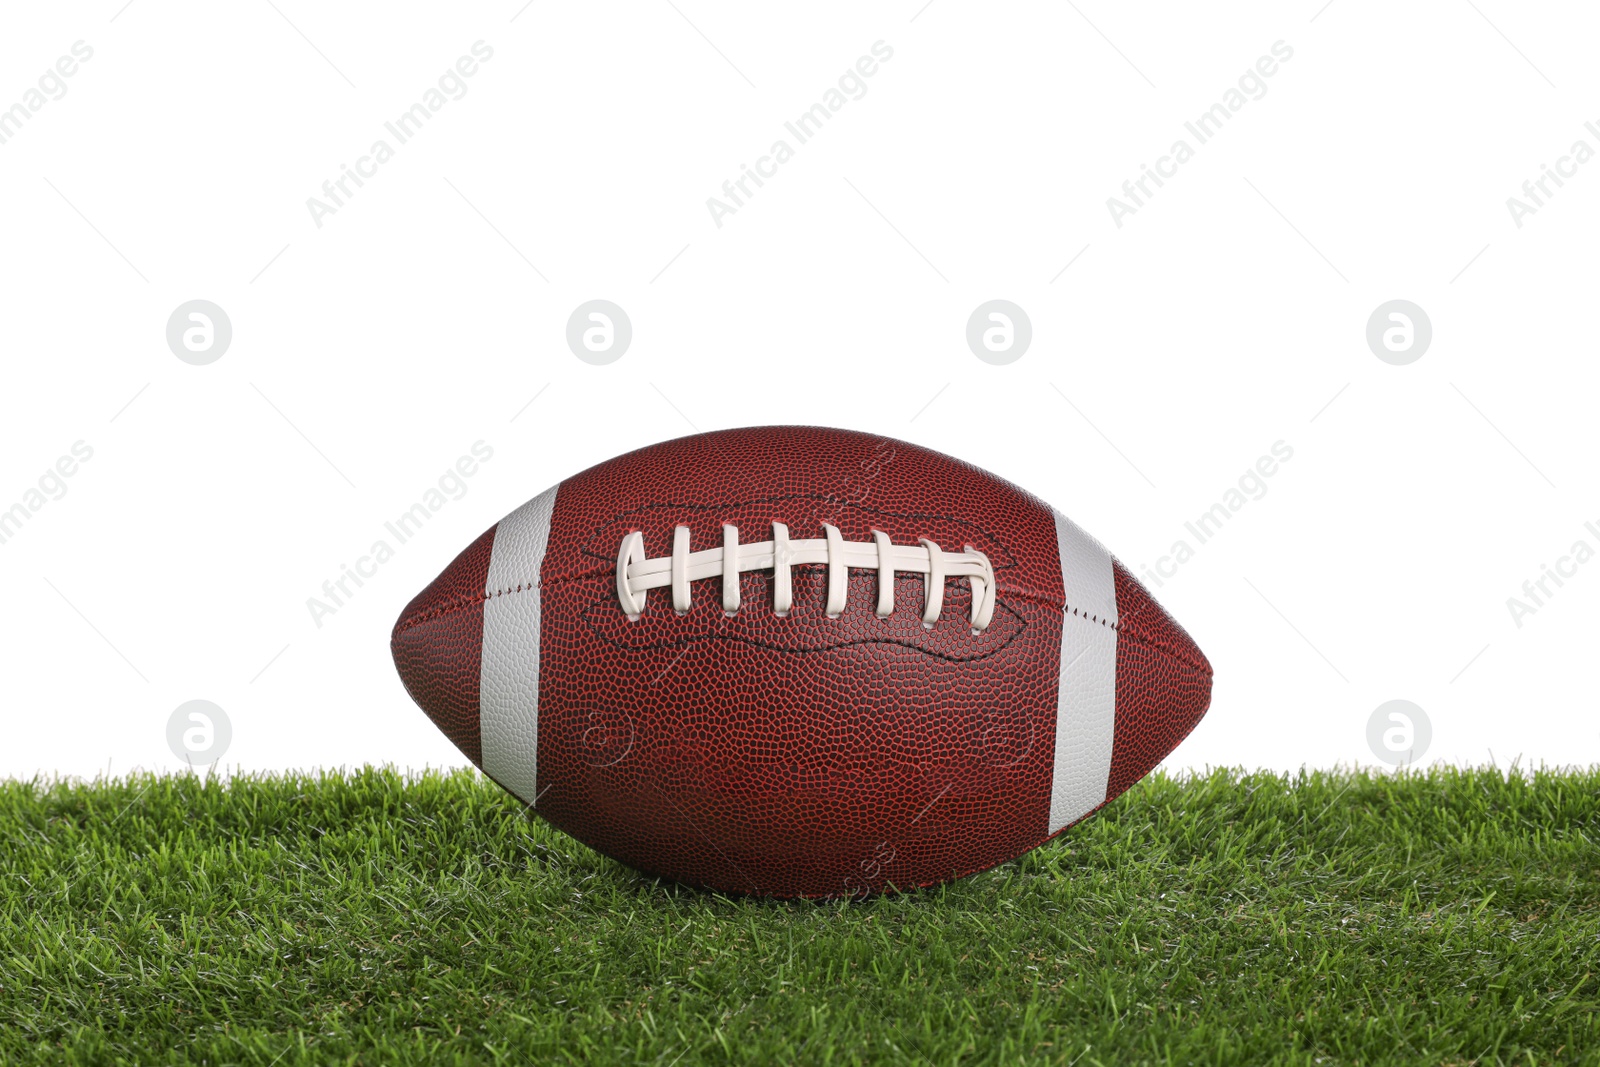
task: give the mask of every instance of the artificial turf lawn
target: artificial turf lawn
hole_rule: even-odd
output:
[[[1100,815],[1019,861],[940,889],[857,903],[783,903],[719,897],[646,879],[531,818],[495,786],[468,773],[414,779],[371,770],[318,777],[142,777],[89,784],[0,784],[0,1063],[643,1063],[999,1063],[1600,1064],[1600,770],[1568,774],[1438,770],[1425,774],[1213,775],[1144,781]]]

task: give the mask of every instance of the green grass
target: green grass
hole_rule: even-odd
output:
[[[1567,774],[1440,770],[1424,775],[1217,773],[1184,781],[1153,777],[1060,841],[1006,866],[940,889],[854,904],[777,903],[718,897],[646,879],[527,817],[498,788],[467,773],[410,780],[371,769],[346,776],[241,778],[145,777],[85,784],[0,783],[0,1062],[161,1064],[702,1063],[1600,1064],[1600,770]]]

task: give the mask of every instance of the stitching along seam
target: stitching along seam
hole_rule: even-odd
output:
[[[1018,592],[1007,594],[1015,598],[1042,604],[1060,610],[1067,616],[1079,619],[1088,624],[1097,624],[1117,632],[1123,639],[1130,640],[1141,646],[1159,651],[1211,677],[1212,673],[1209,668],[1192,660],[1166,641],[1152,640],[1130,632],[1123,625],[1060,602],[1054,598]],[[490,599],[574,582],[593,575],[576,575],[548,584],[529,581],[515,586],[492,591],[464,594],[404,620],[396,628],[396,633],[403,633],[415,627],[460,610],[478,607]]]
[[[790,539],[786,524],[773,522],[773,540],[740,545],[735,525],[723,524],[723,546],[691,553],[689,527],[676,525],[671,556],[652,559],[645,556],[642,531],[631,531],[620,542],[615,573],[618,600],[629,621],[638,621],[644,610],[649,589],[670,588],[673,610],[681,616],[691,609],[690,583],[720,576],[724,614],[734,616],[740,609],[739,573],[746,571],[771,569],[774,573],[774,614],[782,619],[792,610],[792,567],[825,563],[828,569],[827,618],[838,619],[845,609],[849,568],[872,569],[880,574],[876,614],[884,619],[893,613],[895,573],[908,572],[925,575],[922,626],[932,629],[941,614],[945,578],[966,578],[972,587],[971,628],[974,635],[982,633],[992,621],[995,603],[995,574],[986,554],[967,544],[961,553],[947,553],[926,537],[916,546],[895,546],[885,532],[873,529],[873,543],[846,542],[836,527],[823,523],[824,539]]]

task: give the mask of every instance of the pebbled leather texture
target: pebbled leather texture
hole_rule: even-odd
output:
[[[1113,800],[1147,774],[1190,733],[1209,707],[1212,677],[1212,667],[1185,630],[1169,616],[1141,584],[1119,562],[1113,561],[1118,612],[1117,691],[1117,723],[1107,797]]]
[[[471,762],[481,766],[479,687],[483,623],[482,604],[495,533],[492,527],[465,549],[447,568],[405,607],[391,634],[391,651],[399,675],[410,696]]]
[[[1115,604],[1077,608],[1066,603],[1055,519],[1048,505],[979,469],[917,446],[843,430],[776,426],[696,435],[622,455],[560,484],[539,582],[536,812],[598,850],[649,873],[718,890],[776,896],[836,897],[933,884],[992,867],[1050,838],[1063,627],[1114,627],[1116,714],[1106,800],[1119,794],[1156,764],[1199,720],[1209,702],[1210,668],[1191,641],[1120,567],[1114,564]],[[649,556],[670,555],[674,526],[689,526],[694,550],[720,545],[722,522],[737,524],[742,543],[769,539],[773,520],[786,523],[793,538],[821,537],[824,521],[863,542],[876,527],[903,545],[927,536],[952,551],[969,542],[990,556],[997,579],[996,621],[981,637],[970,634],[968,583],[948,579],[941,617],[932,632],[921,629],[922,579],[902,573],[890,619],[876,618],[877,573],[851,570],[844,617],[825,618],[826,566],[795,567],[791,615],[773,616],[771,571],[741,575],[741,611],[731,618],[721,612],[719,578],[693,583],[691,612],[678,617],[663,590],[653,591],[638,623],[625,620],[614,589],[615,552],[624,532],[640,529]],[[461,719],[478,698],[483,592],[492,529],[408,607],[393,636],[396,662],[411,694],[473,761],[482,765],[482,745]]]

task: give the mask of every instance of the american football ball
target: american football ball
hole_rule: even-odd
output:
[[[986,869],[1025,853],[1097,810],[1145,775],[1188,734],[1209,707],[1212,668],[1199,649],[1117,560],[1069,519],[1016,486],[958,460],[901,441],[835,429],[772,426],[700,434],[641,449],[597,465],[536,496],[474,541],[403,612],[392,633],[392,655],[408,693],[471,761],[540,816],[598,851],[653,875],[717,890],[777,897],[834,897],[926,886]]]

